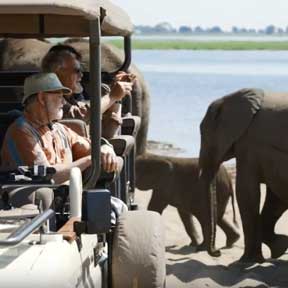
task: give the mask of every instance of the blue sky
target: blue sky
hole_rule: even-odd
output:
[[[174,1],[170,0],[112,0],[112,2],[122,7],[130,16],[134,24],[139,25],[139,24],[154,25],[160,22],[167,21],[171,23],[176,28],[183,24],[195,27],[195,26],[200,25],[204,27],[210,27],[217,24],[228,31],[234,25],[247,28],[263,28],[270,24],[280,27],[286,28],[288,25],[288,0],[178,0]]]

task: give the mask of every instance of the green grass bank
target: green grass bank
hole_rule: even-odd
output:
[[[132,45],[133,49],[152,49],[165,50],[174,49],[178,50],[182,49],[189,50],[288,50],[288,41],[269,41],[265,42],[251,41],[199,41],[199,42],[180,40],[180,41],[150,40],[132,40]],[[121,49],[123,46],[123,41],[117,39],[108,41]]]

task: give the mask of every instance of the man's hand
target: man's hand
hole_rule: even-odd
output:
[[[102,167],[104,171],[110,173],[116,171],[118,167],[117,157],[114,151],[113,147],[110,146],[106,144],[105,144],[101,146],[101,161]]]
[[[121,81],[134,83],[135,80],[136,82],[136,75],[135,75],[131,73],[127,73],[123,71],[119,71],[116,75],[115,77],[116,81]]]
[[[111,90],[110,96],[113,100],[117,101],[121,100],[127,95],[131,95],[132,87],[133,87],[133,83],[129,82],[121,81],[116,81],[113,86]]]
[[[79,101],[77,104],[78,105],[71,105],[69,112],[72,117],[73,118],[77,118],[84,119],[85,121],[90,118],[89,111],[89,110],[86,104]]]
[[[129,74],[125,72],[122,71],[118,72],[114,79],[116,80],[113,86],[112,87],[111,92],[110,94],[112,99],[116,101],[120,100],[126,96],[127,95],[131,95],[132,88],[135,80],[136,80],[136,76],[133,74]]]

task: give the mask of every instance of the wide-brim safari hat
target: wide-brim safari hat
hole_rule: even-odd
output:
[[[72,92],[72,90],[62,85],[62,84],[59,79],[55,73],[38,73],[33,75],[26,78],[24,82],[24,95],[22,101],[22,103],[26,103],[24,102],[32,95],[41,92],[58,91],[58,90],[62,91],[64,95],[70,95]]]

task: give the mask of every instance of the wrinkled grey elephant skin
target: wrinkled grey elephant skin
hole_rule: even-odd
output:
[[[148,210],[152,210],[161,213],[169,205],[176,207],[184,225],[185,229],[191,240],[191,245],[198,245],[197,250],[203,250],[203,244],[199,245],[201,238],[194,226],[193,215],[199,220],[201,227],[204,227],[209,219],[205,218],[203,212],[207,205],[203,200],[202,196],[203,194],[198,185],[198,179],[199,171],[197,158],[184,158],[168,157],[150,154],[137,156],[136,167],[136,187],[142,190],[154,189],[148,206]],[[232,197],[233,210],[234,214],[234,221],[235,223],[235,216],[233,190],[230,177],[224,166],[221,167],[217,175],[216,185],[218,205],[217,222],[227,236],[226,243],[227,247],[231,247],[239,237],[239,233],[234,223],[229,220],[224,214],[229,198]]]
[[[0,69],[3,70],[27,70],[25,71],[39,69],[42,58],[53,45],[51,43],[34,39],[5,39],[0,42]],[[150,98],[147,86],[142,74],[132,62],[129,71],[137,76],[137,80],[133,86],[132,95],[133,100],[132,113],[141,117],[141,125],[137,137],[137,155],[145,153],[149,120],[149,110],[150,106],[149,99]],[[101,43],[102,69],[103,72],[112,72],[118,69],[122,65],[124,56],[121,50],[108,43]],[[70,39],[64,42],[74,47],[81,53],[85,67],[89,67],[89,44],[87,40],[83,39]]]
[[[201,125],[201,146],[199,162],[202,171],[200,180],[206,188],[206,197],[212,201],[209,205],[210,216],[216,217],[212,206],[215,195],[210,188],[219,166],[223,161],[235,157],[237,163],[236,194],[243,226],[245,249],[240,261],[245,262],[263,262],[264,260],[261,248],[263,242],[270,248],[272,257],[278,257],[285,252],[287,245],[287,237],[275,234],[274,229],[277,221],[288,207],[288,195],[287,191],[288,183],[287,171],[288,161],[288,93],[275,93],[252,89],[243,89],[213,102],[209,107]],[[267,194],[261,214],[259,213],[260,199],[260,182],[267,185]],[[210,226],[212,235],[214,229]],[[282,239],[286,241],[283,246]]]

